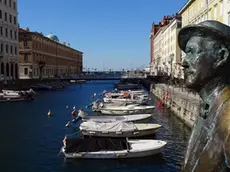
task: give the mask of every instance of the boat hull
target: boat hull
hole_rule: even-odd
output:
[[[118,102],[128,103],[143,104],[147,104],[149,100],[149,99],[142,100],[138,100],[126,99],[117,99],[119,98],[115,99],[117,98],[112,99],[114,98],[109,98],[105,97],[104,99],[103,97],[103,101],[106,103],[120,103]]]
[[[141,152],[131,152],[126,150],[124,151],[109,151],[93,152],[75,153],[64,153],[65,157],[68,158],[74,158],[91,159],[118,159],[135,158],[139,158],[149,156],[151,156],[159,153],[162,152],[163,148],[159,148],[161,149],[153,150],[148,150]]]
[[[129,110],[116,110],[102,109],[100,110],[102,114],[109,115],[129,115],[133,114],[148,113],[152,113],[154,108],[150,108],[152,109],[145,109]]]
[[[150,156],[160,153],[161,153],[167,143],[167,142],[162,141],[158,141],[162,144],[158,146],[155,146],[155,144],[157,141],[158,140],[153,140],[153,143],[152,143],[145,147],[143,144],[141,147],[141,144],[136,144],[135,148],[131,146],[131,148],[130,150],[126,150],[110,151],[104,151],[90,152],[66,153],[64,147],[61,150],[64,154],[66,158],[73,158],[92,159],[119,159],[134,158],[138,158]],[[134,143],[137,142],[139,142],[137,141],[134,141]],[[140,143],[142,140],[139,141]]]
[[[139,130],[135,131],[124,131],[126,132],[119,131],[115,132],[111,132],[103,131],[105,132],[99,131],[82,130],[81,129],[81,133],[86,136],[103,137],[121,138],[132,138],[146,136],[150,135],[155,134],[155,133],[158,129],[159,128],[154,128],[152,129],[145,130],[137,131]]]
[[[150,114],[134,114],[136,115],[122,116],[90,116],[82,119],[83,121],[87,121],[102,122],[113,122],[117,121],[130,122],[140,122],[145,121],[152,117],[152,115]]]

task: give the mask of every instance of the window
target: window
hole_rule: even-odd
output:
[[[16,2],[13,2],[13,9],[16,10]]]
[[[11,0],[9,0],[9,5],[11,8],[12,4]]]
[[[15,55],[17,55],[17,47],[15,47]]]
[[[5,49],[6,47],[6,53],[8,53],[8,45],[7,43]]]
[[[15,41],[17,38],[17,33],[18,32],[14,31]]]
[[[5,36],[8,37],[8,30],[9,29],[5,28]]]
[[[7,21],[7,13],[5,11],[5,21]]]
[[[214,7],[214,18],[212,19],[216,20],[217,18],[217,3]]]
[[[13,53],[13,46],[11,44],[10,51],[12,55]]]
[[[12,15],[10,13],[9,18],[10,23],[12,23]]]
[[[7,5],[7,0],[5,0],[5,5]]]
[[[27,75],[28,75],[28,68],[24,68],[24,74]]]
[[[11,29],[10,31],[10,37],[12,40],[13,37],[13,33]]]
[[[3,43],[1,43],[0,46],[0,52],[3,52]]]
[[[4,27],[0,26],[0,35],[3,35],[3,28]]]
[[[230,27],[230,12],[228,12],[228,24]]]
[[[208,20],[212,19],[211,18],[211,9],[209,9],[208,14]]]
[[[27,47],[28,45],[28,43],[25,39],[24,43],[24,47]]]
[[[28,54],[24,54],[24,62],[28,62]]]
[[[224,15],[223,14],[223,1],[220,1],[220,7],[219,12],[220,10],[220,16]]]
[[[2,10],[0,10],[0,19],[2,19]]]
[[[14,15],[14,23],[16,26],[16,17]]]

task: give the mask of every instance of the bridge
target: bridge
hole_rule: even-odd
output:
[[[122,75],[116,74],[104,75],[100,75],[92,74],[94,75],[90,74],[92,75],[79,75],[69,76],[65,76],[61,77],[61,79],[68,80],[87,80],[85,81],[92,80],[113,80],[130,79],[143,79],[147,77],[143,75]]]

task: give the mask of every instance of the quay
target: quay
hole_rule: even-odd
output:
[[[150,90],[153,95],[159,99],[159,101],[162,101],[164,105],[168,108],[178,117],[186,124],[190,127],[192,127],[199,113],[201,100],[199,96],[199,95],[192,93],[189,92],[185,89],[178,87],[169,86],[165,84],[152,84]],[[164,100],[164,96],[167,91],[168,97],[168,98]]]

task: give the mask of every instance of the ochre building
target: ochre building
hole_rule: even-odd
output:
[[[26,30],[20,28],[19,31],[19,75],[20,79],[27,79],[48,78],[59,77],[65,75],[79,74],[82,73],[82,65],[83,67],[82,60],[83,52],[74,49],[70,47],[70,44],[66,45],[66,43],[60,43],[58,37],[52,34],[45,36],[41,33],[35,32],[31,32],[28,27]]]

